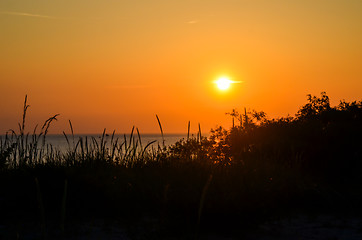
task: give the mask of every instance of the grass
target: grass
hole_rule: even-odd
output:
[[[130,137],[116,138],[114,132],[108,136],[105,129],[100,139],[83,137],[76,139],[70,122],[71,135],[63,134],[68,144],[68,151],[61,152],[45,142],[48,130],[58,115],[49,118],[38,131],[36,127],[31,134],[25,132],[27,106],[27,98],[25,98],[23,117],[18,132],[12,130],[1,139],[0,146],[0,197],[3,210],[0,224],[31,222],[39,224],[37,230],[43,238],[56,235],[58,230],[64,234],[71,231],[71,223],[84,219],[101,218],[125,221],[130,235],[138,236],[139,232],[135,227],[143,224],[145,219],[153,219],[145,231],[146,238],[165,239],[176,234],[192,238],[204,232],[218,232],[241,236],[248,230],[269,219],[287,216],[294,213],[341,212],[352,212],[360,213],[362,196],[361,185],[362,155],[362,102],[341,102],[337,107],[330,107],[328,97],[323,92],[321,97],[309,96],[307,104],[301,107],[295,117],[267,119],[265,113],[245,110],[242,115],[234,109],[231,116],[241,122],[228,130],[221,127],[212,130],[209,138],[202,137],[200,124],[196,138],[189,135],[169,147],[163,142],[155,148],[152,142],[143,146],[138,128],[132,128]],[[160,119],[156,116],[162,136],[163,132]]]

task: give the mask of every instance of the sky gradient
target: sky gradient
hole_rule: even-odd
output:
[[[16,128],[21,119],[23,99],[27,93],[30,106],[28,117],[28,132],[38,123],[42,124],[51,115],[60,113],[59,120],[50,128],[54,134],[69,129],[67,124],[70,118],[77,133],[99,133],[105,128],[122,133],[128,133],[135,124],[143,134],[159,132],[155,113],[159,116],[166,133],[179,133],[187,131],[187,121],[191,121],[192,130],[196,132],[198,122],[205,133],[218,124],[229,128],[232,119],[224,114],[235,108],[240,109],[247,108],[265,111],[269,117],[279,117],[296,113],[299,107],[306,102],[306,94],[318,95],[325,90],[335,105],[341,98],[349,101],[362,99],[362,0],[305,0],[301,1],[265,0],[244,1],[228,0],[162,0],[105,0],[42,1],[38,0],[1,0],[0,5],[0,130],[1,135],[11,128]],[[230,90],[222,92],[217,90],[213,81],[225,75],[240,83],[234,84]]]

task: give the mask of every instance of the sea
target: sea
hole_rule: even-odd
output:
[[[162,146],[164,141],[165,146],[169,146],[184,138],[188,136],[185,134],[164,134],[163,136],[160,134],[140,134],[140,137],[137,134],[132,136],[132,140],[130,134],[114,134],[113,141],[117,140],[122,143],[126,140],[128,142],[131,140],[139,141],[140,138],[143,147],[150,143],[154,141],[153,145],[158,145]],[[56,146],[58,149],[63,150],[69,148],[68,143],[64,135],[48,135],[45,142],[52,144],[52,146]],[[99,143],[102,137],[102,134],[84,134],[82,135],[74,135],[75,144],[80,138],[84,138],[82,139],[88,138],[88,142],[92,138],[96,139]],[[112,136],[110,133],[105,136],[106,143],[110,143]],[[72,144],[73,139],[71,135],[66,137],[68,137],[68,141]]]
[[[164,134],[163,136],[160,134],[140,134],[140,137],[136,134],[131,135],[129,134],[115,134],[113,137],[113,143],[118,138],[118,143],[123,143],[125,140],[129,145],[130,141],[139,141],[140,138],[143,147],[152,142],[151,146],[157,147],[158,145],[161,146],[165,145],[166,147],[174,144],[178,141],[184,138],[185,139],[187,138],[187,134]],[[87,137],[88,143],[91,143],[93,138],[100,144],[102,138],[102,134],[75,134],[73,139],[73,135],[67,135],[67,139],[63,134],[48,134],[46,137],[45,143],[50,145],[54,148],[61,151],[67,151],[71,147],[73,147],[73,140],[75,146],[81,137],[84,142]],[[107,134],[103,137],[107,144],[111,144],[110,143],[112,139],[112,134]],[[0,134],[0,139],[4,140],[5,136]],[[29,136],[29,140],[31,140],[31,136]],[[42,141],[42,136],[40,140]]]

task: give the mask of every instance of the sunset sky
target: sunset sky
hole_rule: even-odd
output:
[[[279,117],[294,114],[306,101],[306,94],[318,95],[325,90],[334,106],[341,98],[349,101],[362,99],[362,0],[176,0],[50,0],[0,0],[0,134],[4,134],[9,128],[16,128],[21,119],[23,101],[27,93],[30,106],[28,116],[28,132],[38,123],[42,124],[49,116],[60,113],[59,120],[51,126],[52,134],[67,130],[70,118],[77,133],[99,133],[105,128],[121,133],[128,133],[135,124],[143,134],[159,132],[156,115],[160,117],[165,133],[179,133],[187,131],[187,121],[191,121],[192,131],[196,131],[198,122],[205,133],[217,125],[229,127],[232,120],[224,113],[233,110],[246,108],[265,111],[269,117]],[[228,90],[220,91],[213,82],[222,76],[227,76],[234,82]]]

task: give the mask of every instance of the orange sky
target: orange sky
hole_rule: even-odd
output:
[[[155,113],[159,116],[166,133],[178,133],[187,131],[187,121],[191,121],[192,130],[196,131],[198,122],[205,133],[217,125],[230,126],[232,120],[224,114],[235,108],[240,109],[247,108],[265,111],[271,118],[293,114],[306,102],[306,93],[317,95],[325,90],[335,105],[341,99],[362,100],[362,0],[306,0],[302,1],[270,0],[239,1],[235,0],[136,0],[93,0],[53,1],[1,0],[0,8],[0,134],[16,126],[20,120],[24,97],[27,93],[30,106],[28,118],[30,132],[36,123],[41,123],[53,114],[60,113],[59,120],[52,127],[52,133],[58,133],[69,129],[67,123],[70,118],[77,133],[99,133],[106,127],[110,132],[114,129],[119,133],[129,132],[134,124],[143,133],[159,132]],[[223,74],[243,83],[234,84],[229,91],[221,92],[216,89],[213,81]]]

